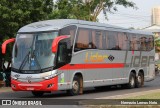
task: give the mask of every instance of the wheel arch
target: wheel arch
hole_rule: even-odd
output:
[[[135,68],[131,68],[133,69],[130,69],[128,76],[128,82],[129,80],[130,74],[133,73],[136,75],[137,75],[137,72]]]
[[[137,75],[137,73],[136,69],[131,69],[129,73],[129,75],[128,78],[132,72],[133,73],[136,75]]]
[[[80,78],[80,89],[79,94],[83,94],[83,84],[84,86],[83,81],[83,73],[79,71],[75,71],[77,72],[74,72],[73,76],[72,76],[70,88],[72,88],[72,84],[75,76],[78,76],[76,77]]]
[[[71,84],[72,84],[74,76],[76,75],[82,78],[83,81],[84,77],[82,76],[84,76],[82,71],[76,71],[72,74],[71,78],[70,82],[71,80]],[[70,85],[70,88],[72,88],[72,85]]]
[[[137,75],[140,73],[142,73],[144,78],[144,71],[143,69],[139,69]]]
[[[73,81],[74,76],[77,76],[82,77],[83,80],[83,75],[82,71],[75,71],[72,75],[71,79],[72,77],[71,81]]]

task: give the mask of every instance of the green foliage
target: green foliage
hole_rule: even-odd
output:
[[[53,0],[1,0],[0,3],[0,23],[1,21],[0,28],[0,45],[1,45],[3,41],[9,38],[11,38],[15,36],[19,28],[27,24],[38,21],[43,20],[49,19],[48,14],[50,14],[52,12],[53,6]],[[10,55],[11,57],[11,50],[7,50],[9,51],[8,55],[5,55],[6,59],[10,60],[9,59]],[[0,52],[0,57],[2,57],[1,50]]]
[[[68,18],[85,20],[92,21],[97,21],[97,17],[100,13],[102,10],[106,16],[108,12],[112,12],[113,10],[115,11],[117,10],[116,6],[118,5],[122,5],[125,7],[135,7],[134,3],[127,0],[78,0],[56,0],[55,6],[53,0],[1,0],[0,3],[0,23],[1,21],[0,28],[0,45],[1,45],[3,41],[9,38],[15,37],[16,33],[20,27],[30,23],[42,20],[53,19],[63,19]],[[8,55],[5,56],[5,60],[10,60],[11,54],[11,46],[9,46],[7,52]],[[0,50],[0,52],[0,64],[1,62],[2,55]]]
[[[117,5],[121,5],[127,8],[127,7],[131,7],[136,8],[134,3],[127,0],[95,0],[57,0],[55,7],[54,5],[54,10],[52,15],[49,17],[54,18],[60,18],[58,19],[65,18],[72,18],[85,20],[92,21],[97,21],[97,18],[101,11],[103,11],[104,14],[107,18],[107,12],[117,11]]]
[[[160,38],[159,37],[155,37],[155,50],[156,52],[160,52]]]

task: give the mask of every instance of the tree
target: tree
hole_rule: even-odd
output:
[[[57,11],[53,11],[52,18],[73,18],[86,20],[91,21],[97,21],[97,18],[101,11],[103,11],[104,15],[107,16],[107,12],[117,11],[117,5],[121,5],[127,8],[127,7],[131,7],[136,8],[135,3],[132,2],[127,0],[57,0],[56,5],[55,4],[54,9]]]
[[[20,27],[21,27],[32,22],[36,22],[37,21],[49,19],[48,15],[52,12],[53,6],[53,0],[1,0],[0,5],[0,41],[0,46],[4,40],[8,39],[9,38],[15,37],[16,33]],[[7,50],[7,55],[4,56],[6,61],[7,60],[10,61],[11,53],[11,48],[9,45],[9,50]],[[2,55],[0,50],[0,63],[1,65],[2,61],[1,59],[3,55]],[[0,49],[1,50],[1,46]]]
[[[156,53],[159,53],[160,51],[160,38],[156,36],[155,37],[155,49]]]

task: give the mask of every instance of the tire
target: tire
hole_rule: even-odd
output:
[[[144,83],[144,77],[142,73],[139,73],[136,79],[136,82],[135,87],[138,88],[142,87]]]
[[[79,95],[80,93],[80,78],[78,76],[74,76],[72,84],[72,89],[67,91],[69,94],[69,95],[74,96],[75,95]]]
[[[43,96],[44,92],[42,91],[32,91],[32,93],[35,97],[39,97]]]
[[[135,88],[136,78],[135,74],[131,72],[129,78],[129,83],[127,84],[127,88],[130,89]]]

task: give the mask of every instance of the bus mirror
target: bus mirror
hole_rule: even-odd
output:
[[[11,38],[13,39],[9,39],[5,41],[2,45],[2,54],[5,54],[6,52],[7,43],[8,44],[14,42],[15,42],[15,38]]]
[[[55,38],[52,43],[52,52],[55,53],[57,52],[59,42],[62,40],[69,38],[69,36],[59,36]]]

